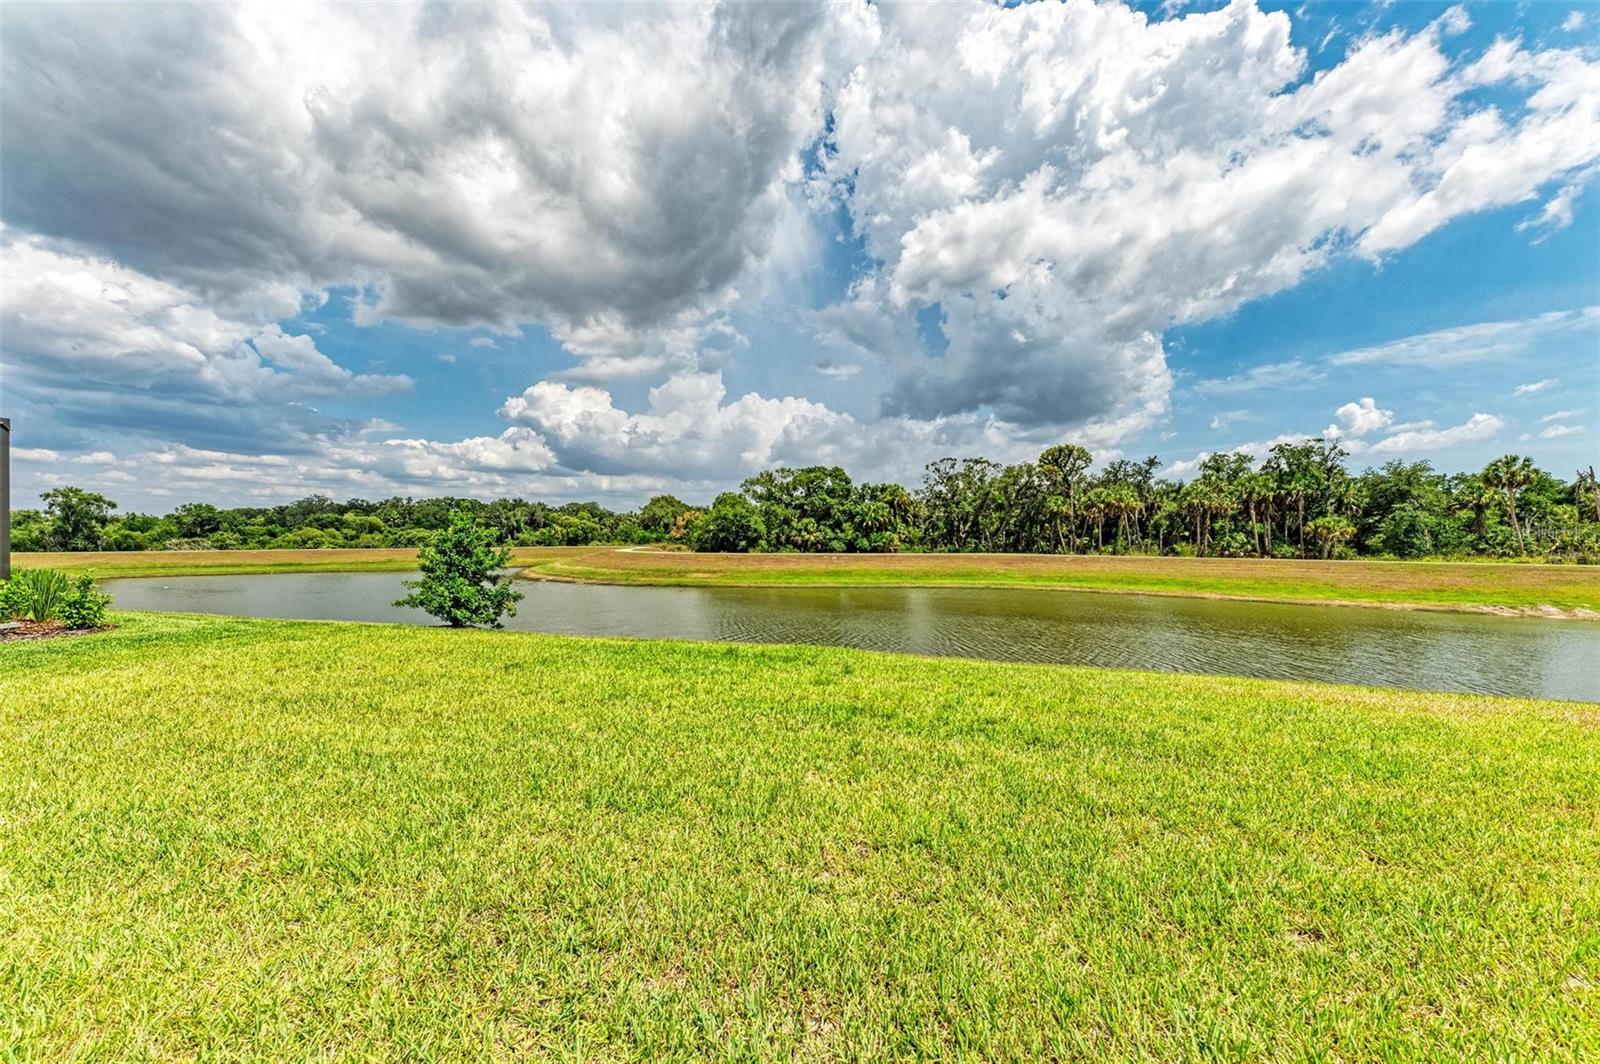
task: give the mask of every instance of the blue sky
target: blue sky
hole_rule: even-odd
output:
[[[1019,460],[1070,439],[1104,456],[1159,454],[1174,477],[1214,450],[1262,451],[1276,440],[1337,433],[1358,467],[1398,458],[1467,470],[1514,450],[1565,477],[1600,454],[1600,13],[1571,4],[1055,4],[1021,5],[399,9],[377,38],[350,9],[20,9],[2,24],[0,407],[16,421],[17,504],[59,482],[96,487],[132,508],[162,510],[185,500],[280,501],[318,490],[341,496],[474,494],[635,503],[660,490],[702,500],[762,467],[818,461],[913,484],[923,463],[953,453]]]

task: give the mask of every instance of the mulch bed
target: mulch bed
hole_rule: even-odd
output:
[[[64,637],[90,635],[111,630],[112,626],[87,629],[69,629],[61,621],[36,622],[25,620],[0,626],[0,642],[23,641]]]

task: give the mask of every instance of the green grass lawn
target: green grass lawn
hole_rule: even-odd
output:
[[[124,614],[115,633],[0,647],[0,1057],[564,1057],[1064,1058],[1597,1059],[1600,1043],[1600,707],[1230,679],[910,658],[831,649],[595,641],[505,633]]]

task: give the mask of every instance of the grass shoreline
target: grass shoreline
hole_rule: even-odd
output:
[[[1025,583],[1000,580],[944,581],[812,581],[789,583],[735,580],[701,581],[682,579],[616,579],[602,573],[587,576],[568,573],[545,573],[531,567],[522,570],[517,577],[530,581],[607,586],[733,588],[751,589],[789,587],[887,589],[913,587],[936,589],[1014,590],[1205,599],[1206,600],[1433,612],[1468,613],[1507,617],[1583,621],[1600,620],[1600,609],[1585,607],[1559,607],[1551,605],[1507,606],[1485,603],[1368,600],[1244,594],[1215,591],[1173,590],[1142,587],[1095,586],[1066,583]]]
[[[718,587],[865,587],[1018,588],[1153,595],[1303,604],[1476,612],[1497,615],[1589,620],[1600,619],[1600,569],[1500,563],[1321,561],[1026,555],[752,555],[698,554],[610,548],[549,557],[523,569],[525,578],[641,586]]]
[[[0,649],[0,1015],[0,1045],[16,1055],[303,1056],[584,1056],[594,1058],[1096,1058],[1369,1059],[1593,1057],[1600,1042],[1600,706],[1227,678],[925,659],[831,648],[635,642],[417,628],[120,613],[112,633]]]
[[[848,587],[1029,588],[1323,605],[1454,611],[1507,616],[1588,620],[1600,619],[1600,568],[1523,563],[1338,561],[1091,556],[946,554],[855,555],[725,555],[608,546],[513,548],[513,562],[523,578],[618,585],[693,587]],[[282,573],[407,571],[415,567],[415,552],[401,549],[290,551],[145,552],[17,555],[18,566],[45,565],[76,571],[92,568],[101,578]]]
[[[323,572],[385,572],[414,571],[417,567],[417,550],[410,548],[335,548],[329,549],[281,550],[77,552],[41,552],[13,554],[14,567],[48,567],[70,572],[91,570],[104,579],[217,575],[264,575],[278,573]],[[511,548],[513,564],[519,566],[535,564],[566,548]]]

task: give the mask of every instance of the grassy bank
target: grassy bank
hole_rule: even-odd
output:
[[[125,614],[113,634],[0,648],[0,1046],[0,1055],[366,1057],[540,1054],[580,1057],[1067,1057],[1594,1058],[1600,1039],[1600,707],[1208,678],[914,659],[829,649],[587,641],[503,633]]]
[[[1221,597],[1274,601],[1579,614],[1600,610],[1600,567],[1442,562],[1320,561],[1089,556],[933,554],[872,555],[708,554],[593,548],[550,555],[528,567],[528,575],[543,578],[627,584],[690,586],[948,586],[1029,587]]]
[[[607,546],[512,548],[513,562],[531,578],[657,586],[862,586],[1023,587],[1215,597],[1306,603],[1336,603],[1580,616],[1600,613],[1600,567],[1514,563],[1442,562],[1317,561],[1037,555],[912,554],[892,555],[709,554]],[[101,577],[216,575],[330,571],[402,571],[416,568],[416,551],[408,549],[299,550],[48,553],[15,555],[16,565],[94,571]]]
[[[91,570],[103,578],[124,577],[208,575],[236,575],[284,572],[338,572],[409,571],[417,569],[417,550],[409,548],[374,548],[362,549],[162,551],[20,553],[13,556],[17,567],[49,567],[71,572]],[[530,547],[512,549],[514,565],[525,566],[547,561],[575,549]]]

